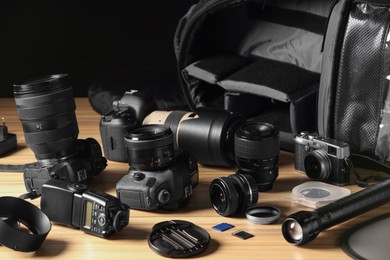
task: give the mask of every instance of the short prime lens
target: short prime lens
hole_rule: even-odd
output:
[[[67,74],[57,74],[38,78],[18,84],[14,84],[14,93],[17,109],[24,133],[26,143],[33,151],[38,160],[66,158],[73,155],[76,150],[76,142],[78,134],[78,127],[75,112],[76,107],[72,89]]]
[[[219,214],[223,216],[229,216],[239,212],[243,212],[244,211],[251,206],[257,204],[258,198],[258,191],[256,183],[250,175],[236,173],[227,177],[221,177],[217,179],[213,180],[210,186],[209,193],[210,199],[214,209]]]
[[[139,170],[151,170],[149,171],[159,170],[171,164],[174,159],[174,148],[173,144],[174,140],[172,131],[168,126],[160,125],[144,125],[133,129],[125,135],[124,141],[129,164],[133,168]]]
[[[257,122],[247,122],[238,129],[235,134],[235,143],[236,163],[239,172],[250,174],[255,179],[259,191],[267,191],[273,188],[273,184],[278,176],[278,165],[280,148],[279,135],[279,130],[272,125],[267,123]]]
[[[332,169],[332,165],[330,160],[327,154],[324,150],[315,150],[309,153],[308,153],[304,160],[305,172],[308,177],[313,180],[323,181],[328,179]]]

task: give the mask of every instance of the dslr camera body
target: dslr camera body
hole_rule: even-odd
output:
[[[42,211],[47,214],[51,221],[64,225],[78,228],[90,234],[100,237],[107,237],[119,231],[129,224],[129,208],[120,202],[119,199],[106,193],[90,189],[85,185],[77,183],[69,183],[53,179],[45,183],[42,188],[41,207]]]
[[[100,122],[100,132],[104,153],[107,159],[119,162],[127,162],[128,159],[125,151],[124,138],[127,132],[142,124],[143,119],[150,113],[157,109],[157,107],[153,100],[148,99],[139,94],[139,91],[127,91],[122,98],[113,102],[113,110],[103,116]]]
[[[44,183],[52,179],[56,179],[71,182],[80,182],[98,174],[105,169],[107,161],[102,155],[101,147],[95,139],[91,138],[83,140],[78,139],[79,131],[75,112],[76,105],[70,80],[67,74],[57,74],[37,78],[24,82],[19,83],[14,85],[14,91],[15,101],[20,121],[22,125],[26,143],[34,153],[38,163],[25,165],[24,174],[24,179],[25,185],[31,196],[35,196],[39,194]]]
[[[128,160],[130,167],[129,173],[122,178],[116,185],[117,195],[121,202],[132,208],[148,210],[152,210],[160,208],[170,210],[176,210],[185,205],[192,194],[192,189],[196,187],[198,183],[198,170],[197,161],[191,156],[183,151],[174,151],[173,144],[173,134],[171,130],[168,126],[158,125],[144,125],[136,128],[129,132],[124,139]]]
[[[306,174],[310,179],[322,181],[341,186],[344,185],[348,185],[350,181],[350,169],[347,163],[347,161],[350,155],[350,146],[346,143],[315,135],[311,135],[307,132],[302,132],[294,138],[295,144],[295,169],[300,172]]]
[[[103,171],[107,165],[107,160],[102,155],[101,148],[98,142],[92,138],[84,139],[78,139],[76,142],[76,151],[74,156],[62,159],[40,160],[31,167],[27,167],[24,171],[24,181],[27,192],[35,192],[40,193],[41,189],[46,182],[52,179],[54,179],[72,183],[82,182],[87,180]]]
[[[193,188],[197,185],[198,179],[198,174],[197,161],[181,153],[176,155],[173,162],[169,167],[155,171],[142,171],[131,168],[128,173],[117,183],[116,187],[117,195],[121,202],[127,205],[131,208],[147,210],[154,210],[159,208],[167,210],[178,210],[186,204],[192,194]]]

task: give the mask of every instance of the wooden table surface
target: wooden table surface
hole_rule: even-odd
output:
[[[281,233],[281,224],[287,216],[299,210],[310,210],[309,208],[291,203],[289,198],[292,188],[306,181],[306,177],[295,172],[293,164],[294,157],[291,153],[281,152],[279,176],[271,191],[260,193],[259,204],[277,206],[282,212],[282,216],[276,224],[268,225],[256,225],[247,221],[244,215],[227,218],[219,216],[211,207],[208,195],[209,184],[213,179],[234,173],[234,169],[222,169],[199,166],[199,184],[192,196],[188,205],[180,210],[172,212],[159,210],[154,212],[135,210],[130,210],[130,216],[129,225],[120,232],[107,239],[98,238],[76,229],[53,224],[51,231],[42,246],[37,252],[29,253],[16,252],[3,246],[0,249],[0,259],[15,259],[28,258],[33,256],[45,258],[88,259],[156,259],[162,258],[150,249],[146,239],[154,224],[169,220],[187,220],[202,227],[209,232],[212,239],[208,249],[197,257],[205,259],[256,259],[349,259],[339,246],[339,239],[345,231],[359,223],[389,211],[390,205],[388,204],[323,232],[312,242],[302,247],[292,246],[285,241]],[[0,116],[4,117],[10,132],[17,134],[19,150],[0,158],[0,164],[21,164],[33,162],[35,158],[31,150],[26,146],[13,99],[0,99]],[[86,98],[77,98],[77,116],[80,133],[79,138],[93,137],[100,142],[99,125],[100,115],[93,111]],[[118,163],[109,161],[106,170],[89,182],[90,187],[115,195],[115,186],[121,177],[127,173],[129,166],[125,163]],[[26,192],[24,186],[23,178],[21,173],[0,173],[0,196],[18,196]],[[235,225],[234,229],[221,233],[212,229],[213,225],[225,222]],[[253,234],[253,238],[246,240],[242,240],[232,236],[231,233],[238,230],[243,230]],[[351,184],[348,188],[354,192],[360,189]],[[40,198],[31,202],[39,207]],[[358,170],[362,175],[371,173],[366,171]]]

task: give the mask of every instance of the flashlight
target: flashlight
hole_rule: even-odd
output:
[[[313,211],[300,211],[289,216],[282,224],[282,232],[285,239],[290,243],[296,245],[303,245],[315,239],[321,231],[343,222],[371,210],[384,204],[390,200],[390,179],[389,179],[336,201]]]

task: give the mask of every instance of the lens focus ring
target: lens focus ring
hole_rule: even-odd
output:
[[[279,139],[279,131],[273,126],[271,124],[258,122],[249,122],[240,127],[235,136],[235,150],[236,156],[243,158],[250,159],[262,159],[271,157],[278,156],[280,148]]]

